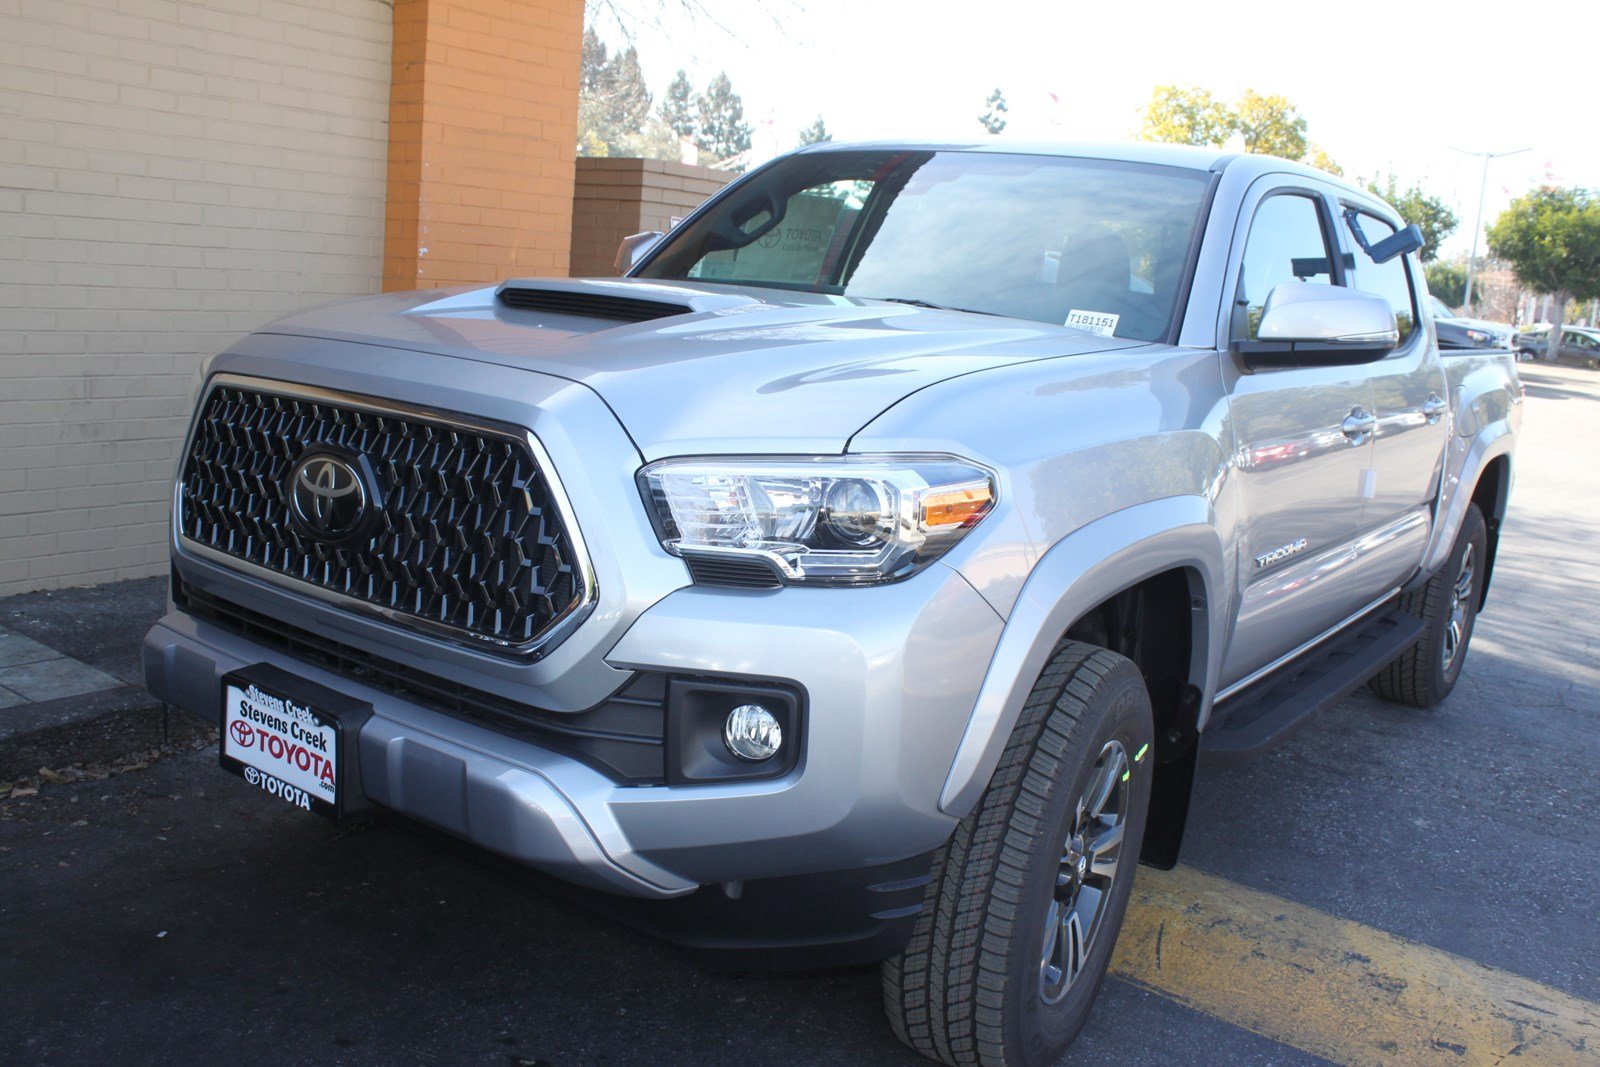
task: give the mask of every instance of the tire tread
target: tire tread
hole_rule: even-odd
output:
[[[892,1030],[903,1042],[927,1056],[952,1065],[1005,1063],[1004,1018],[1005,967],[1018,931],[1027,868],[1061,764],[1069,754],[1077,727],[1095,694],[1115,670],[1137,670],[1129,660],[1107,650],[1073,641],[1059,643],[1023,708],[986,791],[975,810],[962,820],[935,860],[923,914],[904,954],[883,964],[881,985]]]

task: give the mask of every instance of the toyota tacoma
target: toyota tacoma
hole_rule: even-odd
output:
[[[1164,146],[1034,146],[995,142],[816,145],[778,159],[735,181],[671,231],[624,241],[617,279],[516,279],[491,287],[389,294],[308,310],[253,333],[213,360],[201,378],[173,492],[171,607],[144,642],[149,688],[219,727],[219,762],[273,802],[339,818],[393,812],[540,870],[685,945],[797,966],[879,960],[890,1025],[913,1048],[947,1063],[1049,1064],[1081,1028],[1106,970],[1138,866],[1176,863],[1197,767],[1262,751],[1363,684],[1403,705],[1438,705],[1456,684],[1495,562],[1523,401],[1512,353],[1486,349],[1441,354],[1412,226],[1356,185],[1278,158]]]

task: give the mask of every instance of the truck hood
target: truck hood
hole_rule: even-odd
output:
[[[840,452],[859,427],[913,392],[949,378],[1019,362],[1138,346],[1142,342],[1111,338],[1040,322],[817,294],[721,285],[606,279],[537,279],[478,289],[391,294],[316,307],[273,323],[261,332],[341,340],[519,367],[581,383],[596,392],[615,413],[647,460],[674,455],[741,452]],[[512,292],[534,307],[508,307],[499,290]],[[624,320],[643,313],[660,315],[643,321]]]

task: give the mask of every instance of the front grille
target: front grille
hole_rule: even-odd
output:
[[[174,571],[172,587],[174,601],[186,612],[270,648],[374,689],[389,692],[442,713],[469,719],[577,758],[622,784],[655,784],[665,781],[664,742],[667,694],[667,676],[641,672],[620,691],[592,709],[575,713],[554,712],[511,700],[318,635],[205,592],[181,580]]]
[[[587,594],[576,547],[553,501],[549,485],[526,442],[515,436],[419,415],[402,415],[352,402],[302,398],[224,384],[212,389],[197,420],[179,491],[178,522],[182,535],[196,544],[398,618],[506,647],[534,643],[579,604]],[[301,457],[314,451],[345,457],[366,471],[369,506],[377,511],[354,540],[329,543],[291,523],[289,476]]]

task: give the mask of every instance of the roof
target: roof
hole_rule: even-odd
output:
[[[826,142],[802,148],[803,152],[870,149],[874,150],[901,149],[916,151],[951,151],[1054,156],[1113,160],[1209,170],[1236,154],[1221,149],[1149,142],[1103,142],[1039,141],[990,136],[947,141],[889,140],[854,142]]]

